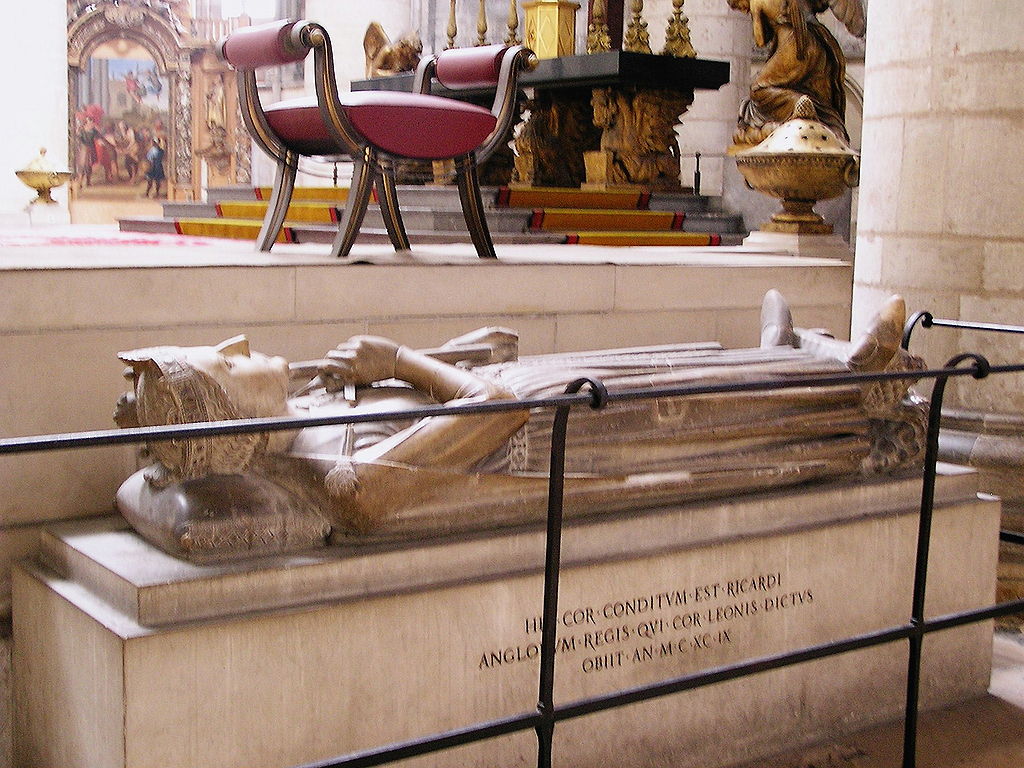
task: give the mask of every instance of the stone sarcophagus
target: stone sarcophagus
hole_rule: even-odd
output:
[[[125,481],[117,502],[132,527],[114,518],[57,526],[44,536],[40,557],[17,570],[13,581],[18,766],[265,768],[302,764],[534,709],[539,658],[549,411],[510,410],[325,427],[150,445],[156,463]],[[906,623],[913,580],[923,405],[905,398],[906,384],[874,383],[788,391],[646,398],[575,413],[568,439],[555,695],[559,703]],[[899,349],[903,302],[889,301],[863,339],[851,344],[793,327],[782,297],[771,293],[764,304],[761,348],[733,351],[705,344],[517,358],[512,335],[495,328],[419,352],[375,337],[356,337],[319,360],[296,363],[254,354],[240,338],[215,347],[162,347],[121,353],[133,371],[134,391],[118,407],[121,424],[179,423],[235,417],[393,410],[399,404],[486,402],[560,391],[581,373],[602,379],[613,390],[849,371],[914,370],[921,363]],[[906,648],[887,645],[566,722],[555,731],[558,765],[725,765],[896,715],[903,703]],[[947,468],[938,479],[927,602],[929,616],[983,606],[993,601],[999,503],[978,497],[974,473]],[[922,692],[931,707],[983,694],[991,666],[991,627],[976,625],[928,638]],[[524,764],[537,750],[531,731],[418,760],[422,766]]]

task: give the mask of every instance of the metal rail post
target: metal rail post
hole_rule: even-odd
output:
[[[561,405],[556,409],[552,431],[549,471],[549,485],[545,561],[544,593],[538,703],[537,708],[542,720],[536,727],[538,739],[538,768],[550,768],[555,717],[553,698],[558,593],[561,553],[561,537],[563,509],[565,446],[570,405]],[[601,382],[588,378],[580,378],[568,383],[565,394],[574,394],[589,385],[592,395],[591,408],[602,409],[608,401],[607,389]]]
[[[924,609],[936,475],[936,464],[938,456],[938,436],[941,418],[941,409],[945,387],[949,377],[945,375],[936,378],[929,407],[929,415],[918,533],[909,646],[903,757],[902,768],[915,768],[920,682],[920,674],[925,626]],[[946,364],[946,369],[955,369],[963,362],[969,360],[974,362],[973,378],[984,379],[992,367],[984,357],[970,352],[952,357]]]

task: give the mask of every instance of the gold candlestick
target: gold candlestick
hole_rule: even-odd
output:
[[[447,33],[447,42],[446,49],[451,49],[455,47],[455,39],[457,32],[456,9],[456,0],[450,0],[450,6],[448,23],[446,31]]]
[[[623,49],[631,52],[652,53],[650,46],[646,22],[642,20],[643,0],[633,0],[631,7],[631,17],[624,40]]]
[[[591,12],[591,19],[588,29],[588,34],[586,48],[587,53],[597,53],[611,50],[611,43],[609,30],[606,17],[605,0],[594,0]]]
[[[504,41],[506,45],[516,45],[520,43],[517,33],[518,25],[519,25],[517,4],[516,0],[510,0],[509,7],[509,12],[507,24],[507,34]]]
[[[673,13],[669,20],[666,30],[665,44],[662,54],[685,58],[696,58],[697,54],[691,43],[688,25],[688,19],[682,12],[684,0],[673,0]]]
[[[488,28],[486,13],[486,0],[480,0],[479,5],[477,27],[478,37],[475,45],[482,46],[486,45],[486,36]]]

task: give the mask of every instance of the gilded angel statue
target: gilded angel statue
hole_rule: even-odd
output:
[[[367,78],[382,77],[416,70],[422,53],[422,43],[417,34],[407,34],[393,44],[381,25],[377,22],[371,22],[364,36],[364,49],[366,65],[365,72]]]
[[[750,97],[742,106],[733,143],[740,148],[757,144],[779,125],[792,117],[797,102],[803,95],[811,98],[819,120],[829,126],[839,136],[848,141],[849,137],[845,127],[845,57],[837,40],[816,16],[830,9],[853,35],[862,38],[866,30],[863,0],[727,0],[731,8],[751,14],[755,45],[768,48],[768,59],[751,84]]]

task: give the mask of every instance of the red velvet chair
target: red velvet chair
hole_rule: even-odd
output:
[[[291,198],[300,156],[351,157],[355,167],[348,199],[331,255],[347,257],[358,233],[375,183],[385,225],[396,250],[408,250],[409,243],[398,205],[394,159],[454,160],[463,212],[479,257],[496,257],[484,215],[476,167],[500,145],[514,118],[518,74],[531,52],[521,46],[491,46],[449,50],[420,62],[414,92],[366,91],[338,94],[330,40],[325,28],[313,22],[293,20],[240,29],[218,43],[219,54],[238,71],[242,115],[255,142],[277,163],[275,184],[257,243],[259,250],[269,251],[281,229]],[[299,61],[313,49],[317,96],[262,106],[257,92],[255,69]],[[495,89],[495,100],[491,109],[452,99],[429,95],[433,77],[448,89]]]

